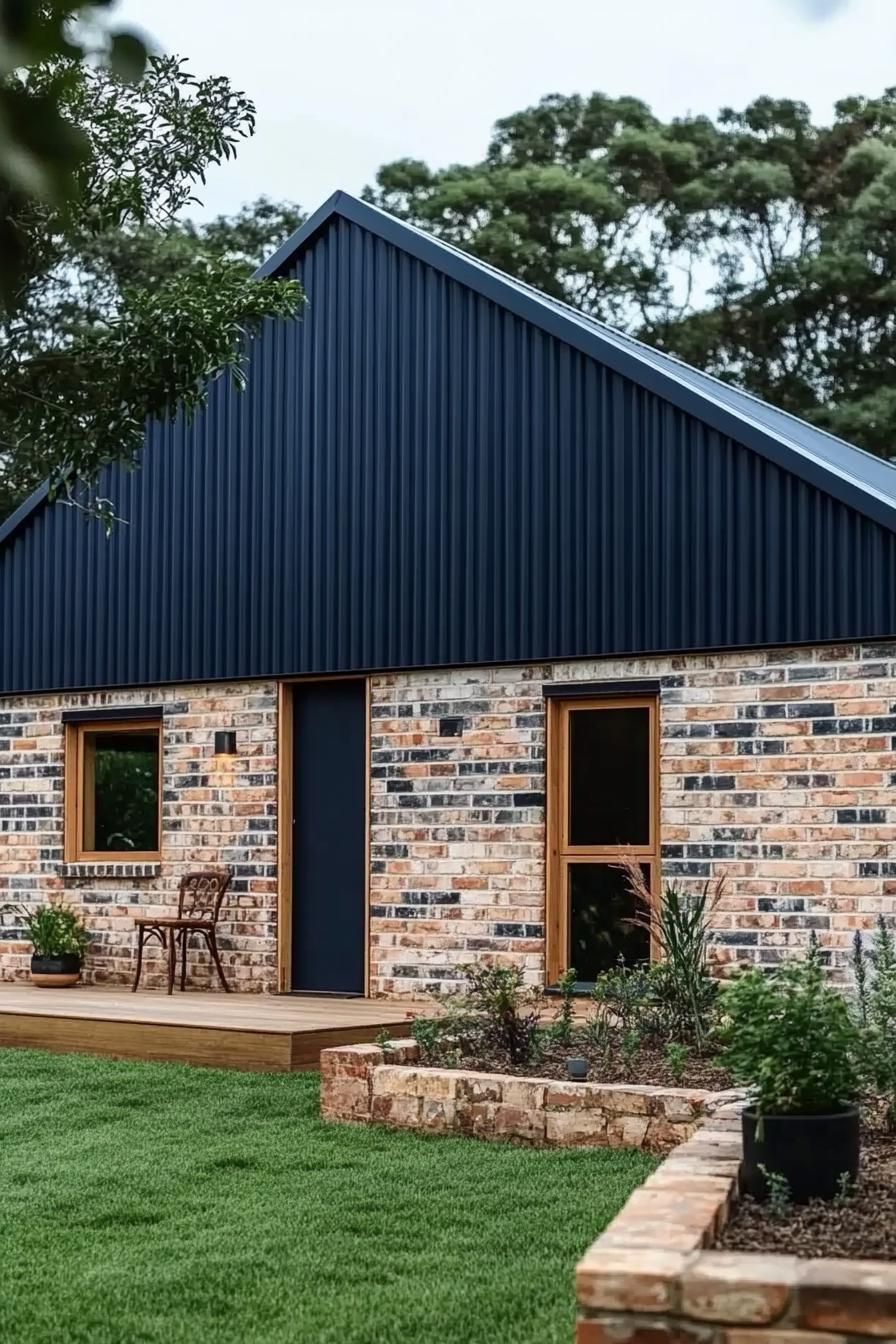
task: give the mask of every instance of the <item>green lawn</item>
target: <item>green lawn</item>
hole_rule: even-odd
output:
[[[635,1151],[541,1152],[497,1144],[323,1125],[317,1118],[316,1075],[255,1075],[0,1049],[0,1339],[5,1344],[139,1344],[230,1344],[494,1344],[570,1344],[572,1337],[572,1271],[576,1259],[654,1164]]]

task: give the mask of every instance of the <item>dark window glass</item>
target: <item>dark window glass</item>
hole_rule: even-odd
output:
[[[574,845],[615,846],[650,844],[650,804],[649,709],[641,707],[574,711],[569,714],[569,844]]]
[[[86,732],[84,746],[85,773],[84,788],[84,849],[97,852],[153,852],[159,849],[159,734],[131,732]]]
[[[569,966],[574,967],[579,981],[592,982],[601,971],[613,968],[620,956],[630,965],[650,958],[649,932],[631,921],[637,910],[635,901],[628,889],[625,874],[621,869],[607,864],[582,864],[569,865]],[[645,881],[649,883],[651,870],[642,864]]]

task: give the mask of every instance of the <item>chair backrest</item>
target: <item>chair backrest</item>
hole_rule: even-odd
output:
[[[223,870],[211,870],[191,872],[184,875],[179,884],[178,914],[179,918],[197,918],[217,922],[222,902],[232,877],[232,871],[228,868]]]

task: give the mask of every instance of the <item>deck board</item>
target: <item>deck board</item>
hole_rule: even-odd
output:
[[[37,989],[31,985],[0,984],[0,1046],[23,1046],[63,1052],[82,1052],[132,1059],[167,1060],[200,1065],[267,1071],[316,1068],[320,1050],[326,1046],[372,1041],[384,1028],[403,1035],[410,1019],[428,1011],[424,1003],[327,997],[239,995],[208,992],[166,993],[147,991],[137,993],[83,986],[67,990]]]

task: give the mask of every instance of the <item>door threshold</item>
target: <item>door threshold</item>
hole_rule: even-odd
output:
[[[320,990],[313,990],[293,989],[285,992],[290,996],[295,997],[336,998],[351,998],[364,999],[365,995],[361,992],[355,991],[346,991],[336,990],[332,991]]]

